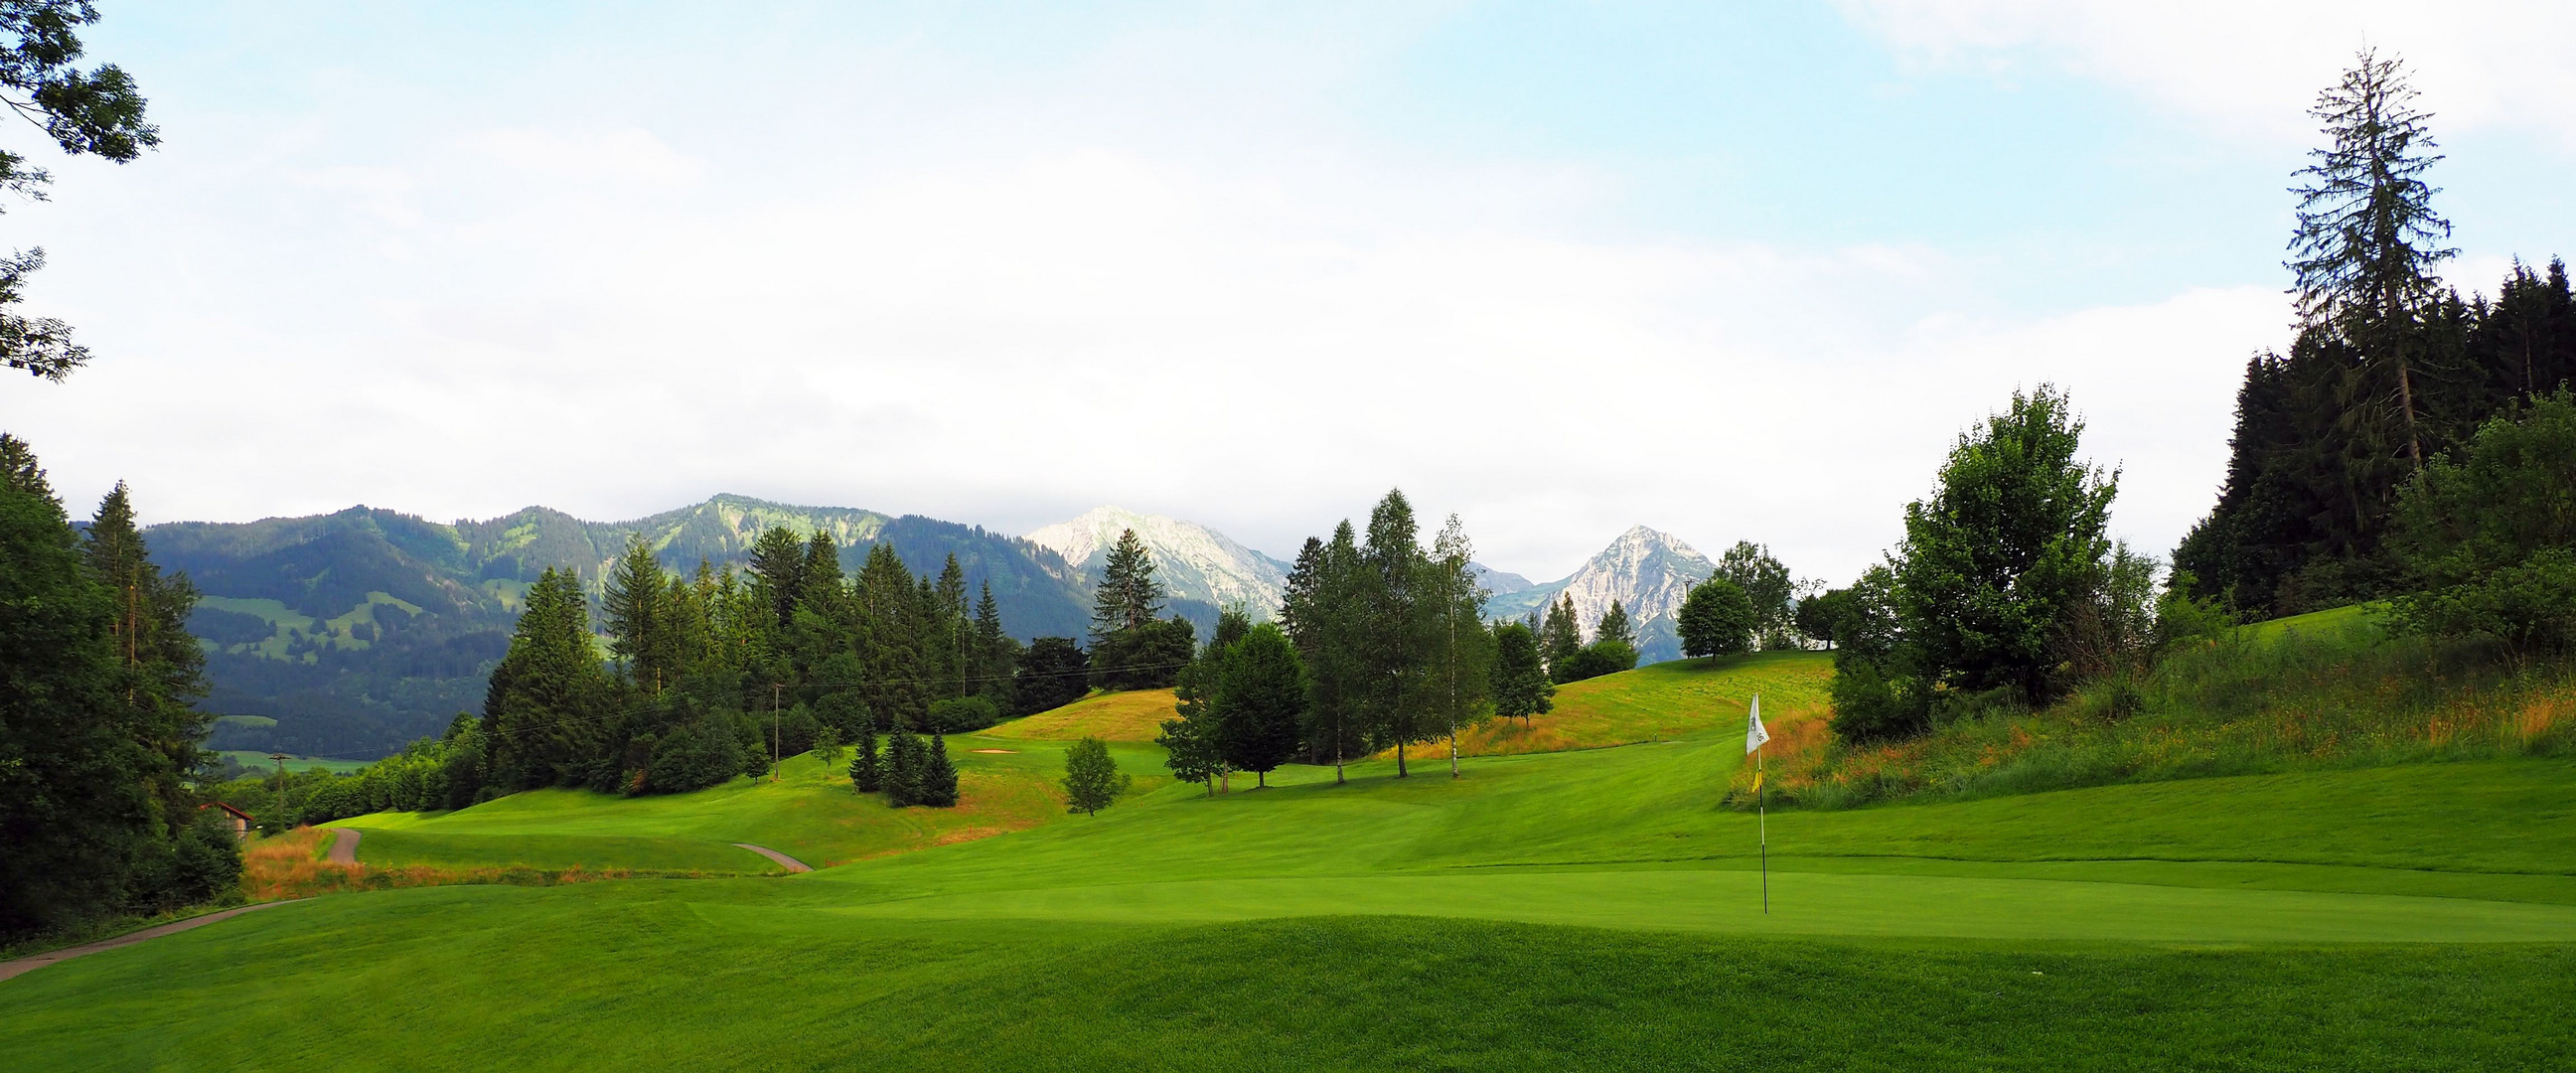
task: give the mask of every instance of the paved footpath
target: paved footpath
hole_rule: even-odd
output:
[[[738,847],[753,851],[767,857],[780,864],[791,873],[808,872],[812,870],[808,865],[775,850],[749,843],[733,843]]]
[[[147,940],[212,924],[238,915],[309,899],[290,899],[235,908],[154,927],[101,941],[60,949],[0,963],[0,980],[5,980],[35,969],[85,955],[135,944]]]
[[[329,830],[336,836],[328,854],[329,862],[337,864],[357,864],[356,851],[362,836],[360,831],[352,829],[334,828]]]

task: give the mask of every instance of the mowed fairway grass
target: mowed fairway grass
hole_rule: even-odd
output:
[[[2128,785],[1936,805],[1772,814],[1768,915],[1752,816],[1715,805],[1741,760],[1741,706],[1636,745],[1470,758],[1459,781],[1431,762],[1399,781],[1388,762],[1276,772],[1273,788],[1215,797],[1166,781],[1101,812],[794,877],[605,882],[552,888],[442,887],[333,896],[50,967],[0,984],[0,1052],[24,1069],[303,1067],[736,1069],[969,1068],[2551,1069],[2576,1048],[2576,762],[2522,759]],[[1050,775],[1061,754],[1031,739],[952,739],[961,761]],[[1723,666],[1645,669],[1596,690],[1715,680]],[[763,842],[740,832],[673,826],[673,836]],[[1128,746],[1119,763],[1143,775],[1151,747]]]

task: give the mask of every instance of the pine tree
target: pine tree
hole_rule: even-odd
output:
[[[1018,647],[1004,630],[990,581],[981,583],[972,633],[971,691],[992,701],[997,711],[1006,714],[1015,711],[1014,673]]]
[[[792,622],[793,613],[801,597],[808,555],[806,543],[784,526],[774,526],[758,537],[750,551],[748,569],[752,589],[760,603],[770,611],[772,629],[783,629]]]
[[[611,652],[629,681],[648,696],[658,694],[666,685],[665,676],[671,669],[665,662],[670,646],[662,620],[668,605],[668,586],[658,561],[640,534],[629,533],[624,551],[612,566],[605,590],[603,605]]]
[[[1636,634],[1629,616],[1620,601],[1614,599],[1599,621],[1594,632],[1595,643],[1615,642],[1633,649],[1636,643]]]
[[[492,744],[496,784],[515,789],[582,782],[606,735],[601,719],[610,680],[592,645],[587,606],[575,574],[548,568],[531,588],[509,650],[492,674],[484,708],[484,734]]]
[[[1333,762],[1338,783],[1344,781],[1344,760],[1366,754],[1366,725],[1360,709],[1367,684],[1359,653],[1368,642],[1361,555],[1354,527],[1346,519],[1337,525],[1329,542],[1309,538],[1290,577],[1282,612],[1283,624],[1299,650],[1309,675],[1309,704],[1301,726],[1303,746],[1312,763]]]
[[[1526,720],[1551,710],[1555,686],[1548,678],[1534,631],[1525,623],[1505,622],[1496,624],[1493,643],[1495,653],[1493,675],[1494,711],[1500,717]]]
[[[1550,606],[1538,634],[1541,650],[1553,681],[1562,682],[1566,680],[1563,675],[1582,650],[1583,646],[1579,623],[1569,592]]]
[[[2294,291],[2303,326],[2331,331],[2361,352],[2372,370],[2383,370],[2393,382],[2405,453],[2416,473],[2422,470],[2425,455],[2411,342],[2417,309],[2439,290],[2433,268],[2458,252],[2435,244],[2450,235],[2451,225],[2430,207],[2434,189],[2422,177],[2441,157],[2427,152],[2437,147],[2425,124],[2432,117],[2412,107],[2415,96],[2398,59],[2382,60],[2366,49],[2338,85],[2323,92],[2310,112],[2331,140],[2298,175],[2309,181],[2301,187],[2290,267],[2298,277]]]
[[[1125,529],[1108,553],[1096,593],[1090,634],[1096,648],[1104,640],[1117,633],[1151,625],[1162,612],[1166,593],[1161,583],[1154,578],[1155,566],[1150,552],[1131,529]]]
[[[921,740],[908,730],[898,729],[889,736],[882,778],[882,784],[890,805],[900,808],[922,803],[925,753]]]
[[[849,773],[856,790],[861,793],[877,793],[883,786],[883,761],[879,755],[876,735],[872,729],[861,729]]]
[[[918,783],[918,803],[930,807],[944,808],[955,806],[959,800],[959,777],[947,753],[943,737],[934,733],[923,750]]]
[[[190,704],[206,694],[203,649],[185,627],[199,596],[184,573],[164,576],[151,558],[135,520],[127,487],[120,481],[102,502],[83,538],[84,564],[109,591],[117,609],[110,628],[125,676],[121,689],[134,739],[152,758],[148,780],[168,830],[174,835],[193,821],[193,805],[183,779],[201,763],[200,746],[213,719]]]

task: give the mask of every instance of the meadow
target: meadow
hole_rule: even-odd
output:
[[[1659,666],[1566,687],[1555,726],[1575,748],[1471,755],[1459,780],[1431,763],[1398,780],[1389,761],[1283,769],[1264,791],[1149,782],[1098,816],[1064,815],[1046,790],[1062,751],[1021,724],[950,742],[969,785],[1029,793],[971,823],[857,798],[808,757],[781,777],[663,799],[527,793],[448,815],[361,817],[363,859],[469,862],[515,836],[537,854],[689,854],[746,840],[837,866],[803,876],[435,887],[338,894],[37,971],[0,985],[0,1048],[28,1069],[341,1064],[380,1068],[1098,1068],[1592,1067],[1698,1069],[2548,1068],[2576,1043],[2576,762],[2520,755],[2099,786],[1980,799],[1748,814],[1723,803],[1742,766],[1740,686],[1760,679],[1766,714],[1787,734],[1822,717],[1795,689],[1815,661],[1799,655]],[[1114,754],[1131,774],[1155,773],[1152,746],[1126,742]],[[1007,815],[1025,823],[984,837],[951,838]]]

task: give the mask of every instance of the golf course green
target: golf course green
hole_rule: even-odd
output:
[[[957,816],[887,808],[803,756],[767,780],[654,799],[536,791],[451,814],[357,817],[371,864],[524,862],[744,872],[741,878],[418,888],[331,896],[48,967],[0,984],[0,1049],[17,1069],[347,1067],[382,1068],[1491,1068],[2037,1069],[2550,1068],[2576,1038],[2576,762],[2523,758],[2143,783],[1934,804],[1756,814],[1718,805],[1743,758],[1739,707],[1648,727],[1636,745],[1470,756],[1459,779],[1419,756],[1406,780],[1386,761],[1282,769],[1262,791],[1147,782],[1098,816],[1064,815],[1048,791],[1063,745],[1022,737],[950,738],[968,794]],[[1727,675],[1784,675],[1780,656],[1647,667],[1591,687],[1643,712],[1657,696],[1725,695]],[[790,878],[733,842],[770,846],[827,868]],[[1113,755],[1138,777],[1161,773],[1152,746],[1122,742]]]

